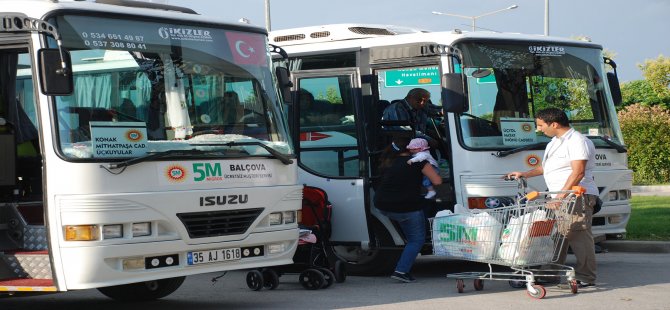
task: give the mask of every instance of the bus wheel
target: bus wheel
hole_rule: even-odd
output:
[[[331,246],[333,254],[345,263],[347,274],[352,275],[362,275],[366,276],[373,275],[386,275],[392,273],[402,252],[402,247],[395,249],[388,249],[388,247],[394,247],[391,235],[381,223],[374,221],[373,226],[374,231],[377,238],[376,243],[366,250],[359,246]],[[386,247],[387,249],[379,249],[379,247]]]
[[[181,286],[185,279],[185,277],[175,277],[177,278],[172,278],[122,285],[98,288],[99,291],[106,296],[119,301],[146,301],[158,299],[169,295],[177,290]]]

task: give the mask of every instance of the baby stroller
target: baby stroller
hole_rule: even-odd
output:
[[[305,289],[313,290],[330,287],[334,282],[341,283],[346,280],[346,264],[332,255],[328,255],[329,241],[331,230],[331,224],[332,207],[324,190],[319,188],[305,185],[303,189],[302,216],[299,220],[300,234],[297,250],[293,257],[294,263],[290,265],[274,266],[248,272],[246,278],[248,287],[253,290],[259,290],[264,287],[271,290],[276,288],[279,284],[279,277],[285,274],[299,274],[299,282]]]

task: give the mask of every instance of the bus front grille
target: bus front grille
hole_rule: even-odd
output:
[[[187,213],[180,213],[176,215],[182,222],[191,238],[201,238],[241,234],[245,233],[258,216],[262,213],[263,208],[256,208],[254,209],[228,210],[222,211],[214,211]]]

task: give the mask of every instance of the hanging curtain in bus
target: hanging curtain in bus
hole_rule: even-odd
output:
[[[111,74],[101,74],[99,75],[76,75],[74,78],[75,90],[74,94],[75,98],[76,106],[83,107],[111,109],[111,95],[112,91]]]
[[[174,131],[174,137],[177,139],[184,139],[187,135],[191,135],[193,131],[190,120],[186,104],[185,89],[182,80],[178,76],[179,73],[169,54],[161,54],[160,55],[164,65],[164,84],[166,96],[168,124]]]

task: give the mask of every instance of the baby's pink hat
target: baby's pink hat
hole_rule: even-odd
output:
[[[430,148],[426,140],[422,138],[415,138],[410,141],[406,148],[410,150],[417,150],[424,151],[429,149]]]

